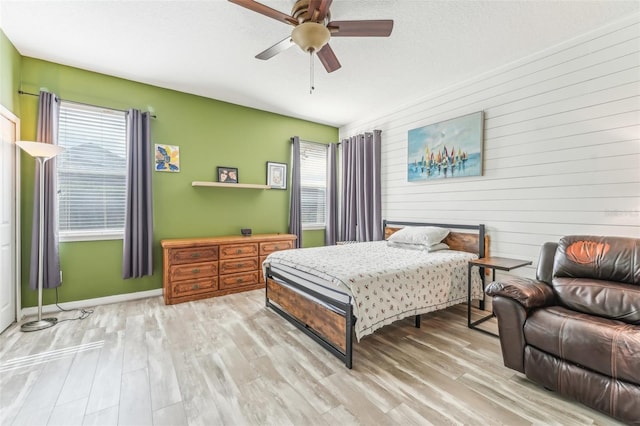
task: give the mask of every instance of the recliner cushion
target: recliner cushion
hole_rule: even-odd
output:
[[[576,311],[622,321],[629,324],[640,325],[640,286],[637,286],[615,282],[583,278],[553,278],[552,283],[557,300],[564,306]]]
[[[640,385],[640,328],[622,322],[576,312],[557,306],[536,310],[526,321],[524,327],[525,340],[528,344],[557,357],[582,366],[605,375]]]
[[[553,277],[586,278],[624,283],[634,285],[640,285],[640,239],[619,237],[611,237],[580,235],[574,235],[561,238],[558,244],[554,260]]]
[[[559,304],[577,311],[623,321],[632,324],[640,325],[640,238],[608,237],[584,235],[571,235],[564,237],[559,241],[554,258],[552,284]]]

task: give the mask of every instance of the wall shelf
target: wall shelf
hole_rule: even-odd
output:
[[[233,188],[256,189],[271,189],[270,185],[256,184],[229,183],[214,182],[202,181],[193,181],[192,184],[193,187],[220,187]]]

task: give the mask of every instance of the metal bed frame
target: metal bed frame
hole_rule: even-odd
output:
[[[351,303],[352,295],[347,302],[342,302],[308,288],[274,271],[268,265],[265,277],[266,284],[265,299],[266,307],[270,308],[295,326],[343,362],[347,368],[352,369],[353,353],[353,327],[357,319],[353,315],[353,309]],[[433,223],[389,221],[385,220],[383,226],[385,239],[393,233],[405,226],[435,226],[449,228],[455,230],[477,230],[477,234],[453,232],[444,240],[454,249],[463,249],[477,254],[480,258],[485,257],[487,245],[484,225],[462,225]],[[420,315],[415,315],[415,326],[420,328]],[[463,242],[464,236],[472,236],[471,241],[467,240]],[[477,247],[472,247],[471,243],[477,238]],[[484,275],[481,270],[481,277],[484,289]]]

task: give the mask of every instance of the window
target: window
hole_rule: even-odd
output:
[[[301,198],[302,224],[303,229],[325,229],[326,199],[327,146],[315,143],[309,143],[300,141]]]
[[[59,219],[60,239],[64,241],[76,240],[122,238],[124,228],[126,184],[126,121],[125,112],[61,101],[58,143],[67,149],[56,159],[59,197]]]

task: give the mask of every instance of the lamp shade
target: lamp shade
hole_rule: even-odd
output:
[[[17,141],[16,145],[30,155],[37,158],[45,158],[47,159],[52,158],[58,155],[64,151],[63,147],[56,145],[47,143],[27,141]]]
[[[313,51],[316,52],[320,50],[330,39],[330,31],[323,25],[313,22],[305,22],[295,27],[292,32],[291,37],[294,42],[305,52]]]

